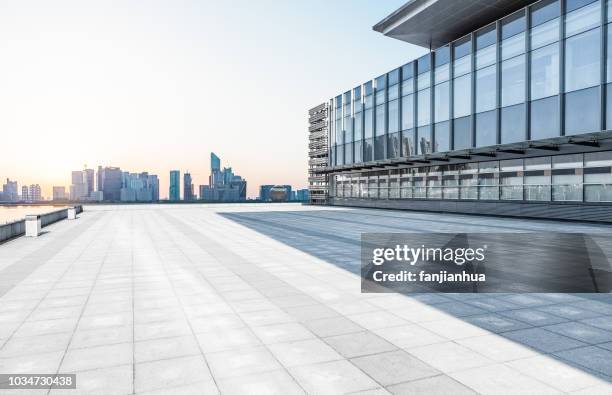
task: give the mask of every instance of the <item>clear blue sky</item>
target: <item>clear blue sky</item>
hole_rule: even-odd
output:
[[[169,169],[190,170],[197,185],[207,183],[209,151],[217,152],[225,166],[230,165],[249,182],[249,196],[255,196],[261,183],[306,185],[307,155],[307,112],[308,108],[423,54],[425,50],[385,37],[371,29],[375,23],[405,2],[401,0],[379,1],[352,0],[316,1],[243,0],[235,1],[129,1],[77,1],[15,0],[0,2],[0,126],[3,148],[0,157],[0,177],[16,178],[21,184],[41,183],[44,195],[50,195],[51,185],[69,185],[71,171],[87,166],[112,165],[131,171],[150,171],[160,175],[162,197],[167,195]]]

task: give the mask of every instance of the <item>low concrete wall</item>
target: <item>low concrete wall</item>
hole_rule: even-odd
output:
[[[0,243],[2,242],[25,234],[25,219],[21,219],[4,225],[0,225]],[[49,225],[67,218],[68,208],[58,210],[43,214],[41,214],[41,221],[42,227]],[[83,209],[81,205],[75,206],[77,213],[81,213]]]

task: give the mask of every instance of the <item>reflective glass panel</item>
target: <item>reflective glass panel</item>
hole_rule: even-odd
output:
[[[579,134],[582,133],[595,132],[600,130],[599,119],[599,89],[595,87],[565,94],[565,135]]]
[[[450,150],[450,121],[442,122],[435,124],[434,138],[435,144],[435,152],[444,152]]]
[[[414,128],[414,95],[410,95],[402,97],[402,130]]]
[[[489,146],[497,144],[497,134],[496,127],[497,123],[496,110],[487,112],[476,114],[476,146],[479,147]]]
[[[556,137],[560,136],[559,125],[559,100],[558,96],[551,97],[531,102],[530,126],[531,140],[535,140],[540,139]]]
[[[496,66],[495,65],[476,71],[476,112],[482,112],[494,109],[496,106]]]
[[[502,61],[501,70],[501,105],[504,107],[525,101],[525,56],[522,55],[503,62]]]
[[[453,149],[457,150],[462,149],[470,148],[472,146],[471,141],[471,117],[465,117],[463,118],[454,120],[453,129]]]
[[[589,31],[567,39],[565,52],[565,91],[568,92],[592,86],[598,85],[600,80],[600,72],[599,68],[600,60],[600,42],[599,29],[594,29]]]
[[[559,48],[557,44],[554,44],[532,51],[530,64],[531,70],[531,84],[530,89],[531,99],[534,100],[555,95],[559,93]]]
[[[449,103],[450,89],[450,82],[446,82],[435,86],[434,101],[435,109],[435,113],[434,118],[436,122],[445,121],[449,119],[449,115],[450,107]]]
[[[501,144],[523,141],[526,139],[525,126],[525,107],[522,103],[514,106],[502,108],[501,111]]]
[[[418,92],[418,98],[417,102],[418,106],[417,119],[417,124],[419,127],[422,126],[427,125],[431,123],[431,106],[430,89],[426,89]]]
[[[471,75],[468,74],[458,78],[454,79],[453,95],[454,117],[459,118],[471,114]]]

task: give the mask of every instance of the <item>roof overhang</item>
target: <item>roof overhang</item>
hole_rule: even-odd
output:
[[[408,2],[375,25],[372,29],[389,37],[397,39],[416,45],[432,49],[442,46],[471,32],[530,4],[537,0],[409,0]]]

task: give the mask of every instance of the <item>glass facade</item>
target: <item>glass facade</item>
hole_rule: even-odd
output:
[[[612,120],[612,80],[612,33],[609,0],[542,0],[437,49],[426,55],[332,99],[330,122],[330,164],[334,166],[488,146],[574,135],[610,129]]]
[[[553,201],[576,202],[612,202],[612,151],[570,154],[529,158],[419,167],[336,175],[330,193],[332,197],[388,199],[423,199],[521,201],[548,202]]]

